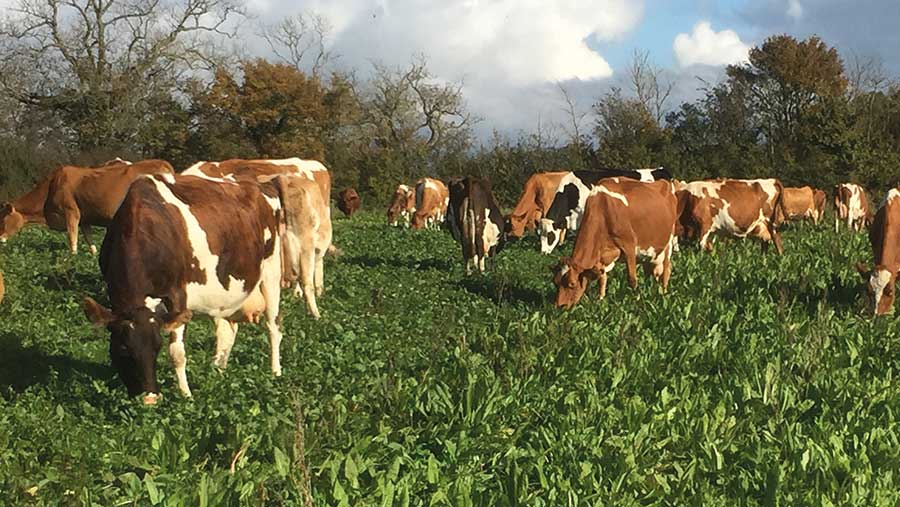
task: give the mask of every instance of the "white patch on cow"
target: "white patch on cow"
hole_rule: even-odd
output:
[[[145,307],[150,310],[155,312],[162,303],[162,300],[159,298],[155,298],[147,296],[144,301]]]
[[[885,288],[887,287],[891,279],[891,275],[889,271],[882,269],[874,271],[873,272],[870,277],[869,283],[875,299],[875,308],[877,308],[884,293]]]
[[[654,168],[651,168],[649,169],[637,169],[636,171],[639,175],[639,181],[644,182],[651,182],[655,181],[652,172],[658,169]]]
[[[229,274],[227,290],[220,282],[216,270],[220,258],[211,252],[206,233],[190,210],[189,205],[177,198],[168,186],[155,180],[157,190],[164,201],[176,207],[184,219],[187,230],[187,237],[191,247],[193,257],[197,259],[198,268],[205,271],[206,283],[188,282],[185,288],[187,309],[216,317],[229,317],[238,311],[247,297],[257,287],[245,287],[245,281],[237,279]]]
[[[620,193],[614,192],[610,190],[603,185],[598,185],[591,190],[591,195],[604,194],[616,199],[620,200],[627,207],[629,203],[626,196]]]
[[[291,166],[295,168],[295,173],[302,175],[309,179],[314,179],[312,173],[315,172],[327,171],[327,168],[320,162],[316,160],[307,160],[294,157],[293,158],[281,159],[268,159],[256,161],[255,162],[265,163],[274,165],[285,166]]]
[[[487,256],[490,249],[499,243],[500,233],[500,229],[494,222],[490,220],[490,209],[484,209],[485,217],[484,227],[482,232],[484,249],[484,256]]]
[[[862,205],[861,201],[862,191],[858,185],[852,184],[847,186],[850,190],[851,194],[848,206],[848,219],[852,222],[862,217],[866,214],[862,209]]]
[[[707,196],[717,198],[719,198],[718,190],[720,189],[724,182],[715,182],[697,181],[695,182],[691,182],[683,185],[683,189],[696,197],[702,198]]]
[[[432,190],[436,192],[440,192],[440,188],[434,179],[426,178],[424,182],[425,187]]]
[[[564,276],[565,275],[567,274],[570,268],[569,267],[567,264],[565,264],[561,267],[560,272],[560,274]]]
[[[162,178],[162,180],[166,182],[166,183],[173,184],[175,183],[175,179],[174,175],[166,173],[158,175]]]
[[[541,219],[541,227],[540,244],[541,253],[546,254],[550,254],[559,243],[561,236],[561,230],[554,227],[552,219]]]
[[[199,161],[194,164],[185,170],[181,173],[182,175],[195,176],[199,176],[201,177],[206,176],[200,169],[200,167],[206,164],[212,164],[218,166],[218,162]]]

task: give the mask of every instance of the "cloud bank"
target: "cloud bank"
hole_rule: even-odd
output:
[[[715,32],[708,21],[699,21],[693,28],[690,34],[682,33],[677,35],[674,40],[673,47],[678,64],[683,67],[687,67],[698,64],[715,66],[731,64],[746,61],[748,56],[749,48],[732,29]]]

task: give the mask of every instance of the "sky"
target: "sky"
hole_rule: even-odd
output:
[[[331,26],[329,49],[339,57],[334,64],[340,70],[354,69],[363,78],[371,73],[374,61],[392,67],[403,67],[418,55],[424,55],[433,74],[441,81],[461,82],[469,110],[481,118],[475,132],[484,140],[495,130],[508,135],[536,130],[539,120],[544,126],[562,122],[565,116],[559,85],[565,86],[583,112],[613,86],[627,87],[625,70],[635,50],[648,51],[651,58],[676,85],[668,105],[670,109],[699,97],[702,80],[713,83],[721,79],[725,65],[746,61],[748,50],[774,34],[786,33],[802,38],[816,34],[838,49],[846,60],[854,56],[878,58],[891,75],[900,77],[900,0],[391,0],[242,0],[255,23],[270,24],[297,13],[316,13],[325,17]],[[263,41],[242,41],[251,52],[267,56]],[[0,0],[1,8],[17,0]]]

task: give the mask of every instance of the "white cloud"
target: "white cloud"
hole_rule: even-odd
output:
[[[797,19],[801,18],[803,15],[803,7],[799,0],[788,0],[787,15],[792,18]]]
[[[609,78],[614,71],[605,59],[590,47],[588,43],[619,40],[635,28],[643,15],[643,1],[621,0],[598,0],[591,2],[554,2],[538,0],[305,0],[296,5],[285,0],[253,0],[250,6],[261,19],[275,21],[297,9],[307,12],[316,12],[327,18],[332,27],[332,51],[340,55],[339,66],[365,71],[371,68],[370,62],[379,62],[391,66],[405,66],[415,55],[426,55],[430,69],[439,79],[464,82],[464,93],[473,111],[484,118],[486,123],[504,130],[510,124],[518,127],[536,117],[539,104],[534,101],[546,95],[541,89],[547,84],[569,79],[594,80]]]
[[[673,47],[677,61],[683,67],[699,64],[716,66],[741,62],[747,59],[749,46],[741,41],[737,33],[732,30],[724,30],[715,32],[708,21],[699,21],[693,28],[690,34],[682,33],[677,35],[674,40]]]

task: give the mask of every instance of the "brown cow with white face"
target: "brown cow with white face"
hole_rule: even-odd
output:
[[[875,315],[883,315],[892,311],[895,297],[895,286],[900,265],[900,187],[889,190],[884,202],[875,215],[872,225],[869,230],[869,237],[873,252],[874,268],[870,269],[861,263],[856,266],[858,270],[867,284],[867,292]]]
[[[783,192],[783,201],[784,217],[778,217],[787,220],[798,220],[806,218],[811,219],[815,225],[823,217],[825,198],[825,192],[808,186],[802,187],[784,187]]]
[[[278,187],[278,179],[262,185],[252,181],[231,181],[185,176],[162,175],[139,178],[132,184],[110,226],[101,249],[100,266],[107,288],[111,309],[104,308],[90,298],[84,299],[83,308],[89,320],[110,330],[110,360],[131,395],[145,393],[144,403],[153,404],[160,398],[155,369],[156,358],[162,345],[161,331],[169,336],[169,357],[174,366],[179,388],[185,396],[191,395],[186,375],[185,328],[194,313],[212,316],[216,327],[216,365],[224,369],[233,344],[238,321],[256,321],[263,312],[269,333],[272,373],[281,376],[280,345],[282,338],[279,313],[281,269],[282,192]]]
[[[677,201],[674,184],[669,181],[643,182],[622,178],[613,178],[596,183],[585,203],[585,212],[576,238],[572,256],[561,260],[554,273],[554,282],[557,287],[556,306],[570,309],[579,301],[591,280],[597,279],[601,298],[605,297],[608,273],[619,258],[624,257],[630,286],[635,289],[637,282],[636,266],[639,259],[643,262],[645,272],[655,278],[666,291],[671,273],[671,260],[677,216]]]
[[[55,171],[49,180],[46,197],[42,209],[47,226],[52,230],[67,231],[71,254],[77,253],[78,232],[80,228],[92,254],[97,252],[91,237],[91,226],[105,226],[110,223],[131,183],[137,178],[143,175],[173,175],[174,171],[171,165],[163,160],[145,160],[135,163],[123,163],[92,168],[64,166]]]
[[[531,175],[525,184],[522,195],[515,208],[508,216],[508,236],[519,238],[523,236],[526,230],[533,230],[539,225],[542,217],[546,214],[552,203],[560,183],[567,172],[548,172]]]
[[[700,246],[707,251],[712,251],[713,234],[718,233],[741,238],[751,236],[763,240],[763,250],[767,249],[769,242],[773,242],[779,254],[783,253],[781,237],[776,227],[779,221],[779,216],[784,216],[782,200],[782,184],[776,179],[741,180],[731,179],[720,179],[690,182],[679,186],[678,193],[681,226],[684,236],[691,238],[699,238]]]
[[[411,227],[414,229],[421,229],[427,227],[439,227],[444,221],[449,203],[449,191],[446,185],[442,181],[431,178],[423,178],[417,181],[415,189],[415,210],[413,214]]]
[[[388,206],[387,215],[388,224],[394,226],[404,226],[408,227],[415,210],[415,192],[408,185],[399,184]]]
[[[357,212],[361,205],[361,200],[357,191],[352,188],[346,188],[339,193],[337,205],[338,209],[347,217],[352,217]]]
[[[835,218],[835,232],[837,232],[839,227],[839,222],[845,222],[848,228],[856,232],[860,231],[871,218],[869,205],[865,190],[859,185],[851,183],[843,183],[835,186],[833,192],[833,203]]]

